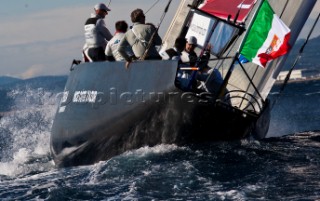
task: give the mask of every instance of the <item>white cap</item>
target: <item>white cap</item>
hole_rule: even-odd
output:
[[[187,39],[187,43],[191,44],[192,45],[197,45],[197,38],[193,36],[189,36]]]
[[[96,10],[102,10],[111,11],[105,4],[101,3],[97,4],[94,6],[95,11]]]

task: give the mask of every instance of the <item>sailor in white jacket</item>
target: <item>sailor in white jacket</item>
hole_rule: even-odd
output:
[[[112,39],[109,41],[106,47],[105,53],[108,61],[123,61],[125,60],[120,54],[118,51],[118,47],[126,32],[128,28],[128,24],[124,21],[117,21],[115,25],[116,32]],[[125,50],[128,56],[132,57],[134,55],[131,48],[129,47],[128,46],[126,50]]]
[[[105,4],[101,3],[100,3],[94,6],[95,13],[88,19],[87,20],[84,27],[85,34],[85,44],[83,49],[83,53],[84,61],[87,62],[99,61],[103,61],[106,59],[104,53],[106,46],[108,42],[112,37],[112,35],[105,25],[104,19],[110,10]]]

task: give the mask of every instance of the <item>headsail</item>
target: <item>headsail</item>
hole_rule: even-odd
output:
[[[200,4],[200,9],[206,12],[225,20],[229,19],[233,21],[236,19],[236,21],[240,23],[245,21],[249,13],[252,9],[257,0],[235,0],[226,2],[225,0],[206,0],[201,6]]]

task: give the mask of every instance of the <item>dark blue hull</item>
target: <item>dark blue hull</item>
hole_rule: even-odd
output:
[[[146,65],[142,63],[132,67],[130,73],[122,68],[124,63],[108,63],[86,64],[78,66],[70,75],[59,107],[53,124],[51,138],[51,148],[55,163],[60,167],[92,164],[96,162],[108,159],[123,152],[145,146],[154,146],[158,144],[173,144],[182,145],[193,143],[221,140],[233,140],[245,138],[254,130],[258,116],[240,110],[220,102],[211,102],[210,99],[205,99],[188,92],[181,91],[174,86],[166,83],[174,83],[177,63],[173,61],[167,62],[165,67],[156,65],[164,65],[163,61],[151,61]],[[157,73],[157,68],[161,74],[162,81],[155,82],[147,79],[142,79],[141,73]],[[124,73],[130,74],[129,82],[121,82],[113,77],[118,74],[120,79]],[[113,68],[122,72],[118,73],[104,72]],[[120,93],[128,95],[121,103]],[[135,75],[137,85],[131,86]],[[262,134],[267,134],[268,125]],[[102,94],[109,93],[107,97]],[[110,86],[112,89],[110,94]]]

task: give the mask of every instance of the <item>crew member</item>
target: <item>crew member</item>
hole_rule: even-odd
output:
[[[85,23],[84,29],[85,33],[85,44],[83,48],[83,54],[84,60],[85,62],[102,61],[106,60],[105,54],[105,50],[107,43],[112,37],[111,33],[110,32],[106,26],[105,23],[104,19],[110,10],[105,4],[101,3],[100,3],[94,6],[94,8],[95,14],[92,14],[91,18],[87,19]]]
[[[153,39],[152,44],[149,50],[145,59],[161,59],[161,58],[155,46],[159,46],[162,44],[162,40],[156,31],[156,27],[150,24],[145,24],[145,16],[142,9],[135,9],[131,14],[131,20],[133,23],[133,27],[125,33],[124,37],[120,42],[118,50],[121,56],[124,57],[127,62],[125,67],[128,68],[130,64],[133,60],[126,52],[127,47],[131,47],[132,50],[136,58],[141,58],[147,50],[148,45],[154,34],[156,35]]]

